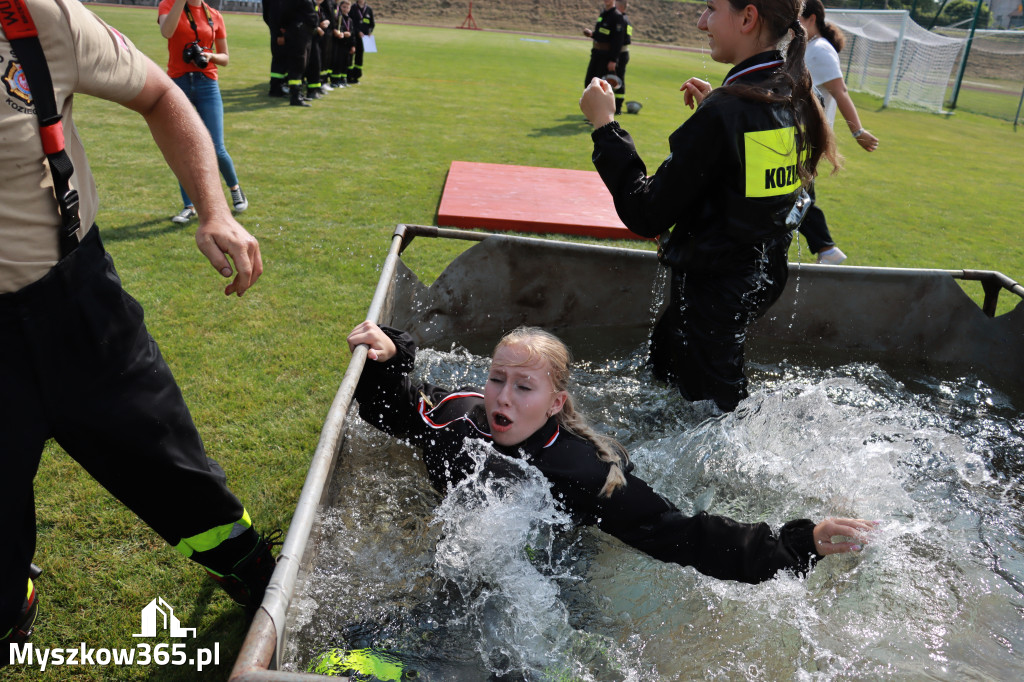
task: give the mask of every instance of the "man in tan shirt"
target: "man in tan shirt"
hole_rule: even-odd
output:
[[[261,276],[262,264],[258,242],[234,220],[221,192],[215,153],[205,127],[181,90],[129,41],[74,0],[23,0],[35,25],[51,77],[57,110],[62,113],[66,150],[75,168],[70,184],[80,194],[78,246],[61,258],[58,236],[61,219],[35,110],[40,100],[30,88],[22,67],[4,32],[0,32],[0,272],[0,513],[7,530],[0,566],[0,667],[7,662],[8,642],[24,641],[30,631],[38,601],[29,574],[35,546],[33,480],[45,441],[52,438],[179,552],[203,565],[236,601],[254,611],[275,565],[268,539],[257,534],[245,508],[226,486],[224,471],[206,455],[182,395],[143,321],[142,308],[124,291],[96,229],[97,189],[72,118],[72,94],[88,94],[116,102],[139,113],[198,210],[197,246],[217,271],[229,280],[224,293],[241,296]]]

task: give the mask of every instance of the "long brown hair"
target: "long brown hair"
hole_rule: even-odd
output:
[[[825,20],[825,9],[821,0],[805,0],[803,9],[801,15],[804,18],[814,17],[817,30],[832,46],[837,53],[842,51],[845,44],[845,37],[841,30],[833,24]]]
[[[585,417],[577,411],[568,388],[571,372],[571,354],[567,346],[553,334],[537,327],[521,326],[505,335],[495,347],[495,352],[504,347],[513,346],[527,351],[527,357],[522,364],[528,364],[538,358],[548,362],[550,369],[550,379],[556,392],[564,391],[567,397],[556,417],[560,427],[592,443],[596,449],[598,458],[610,464],[608,475],[598,496],[608,498],[618,488],[626,485],[624,471],[629,459],[628,454],[624,447],[613,438],[597,433],[589,424]]]
[[[819,161],[824,156],[836,170],[841,166],[842,159],[837,150],[833,133],[826,120],[819,101],[813,91],[812,82],[804,61],[808,35],[798,20],[804,0],[728,0],[733,9],[739,12],[750,4],[757,9],[762,31],[767,32],[770,42],[777,45],[792,31],[793,36],[789,42],[785,56],[785,66],[776,82],[770,84],[769,89],[742,84],[736,84],[717,89],[751,100],[784,104],[793,114],[795,123],[798,155],[806,160],[797,167],[801,179],[806,186],[814,179]]]

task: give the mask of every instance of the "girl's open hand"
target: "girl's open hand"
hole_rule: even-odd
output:
[[[684,92],[684,104],[692,109],[701,103],[706,96],[712,91],[712,87],[710,83],[695,77],[691,77],[681,86],[680,90]]]
[[[816,525],[813,531],[814,546],[818,554],[824,556],[861,550],[864,544],[868,543],[868,534],[878,526],[877,522],[859,519],[837,518],[828,518]],[[840,536],[850,539],[842,542],[833,542],[833,537]]]

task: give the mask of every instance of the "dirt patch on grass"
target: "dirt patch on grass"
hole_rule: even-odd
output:
[[[473,3],[472,14],[478,28],[582,37],[582,28],[593,28],[604,4],[598,0],[526,0],[522,2],[491,0],[478,0]],[[694,47],[706,44],[703,34],[695,26],[705,4],[659,0],[637,0],[630,3],[628,13],[634,26],[633,41],[640,43],[655,43]],[[452,27],[459,27],[466,18],[469,6],[468,0],[369,0],[378,21]]]

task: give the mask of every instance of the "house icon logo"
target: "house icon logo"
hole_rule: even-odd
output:
[[[156,637],[159,623],[162,617],[162,629],[169,631],[170,637],[180,637],[196,636],[196,628],[183,628],[178,618],[174,616],[173,609],[162,597],[157,597],[141,610],[141,616],[142,632],[132,635],[136,637]]]

